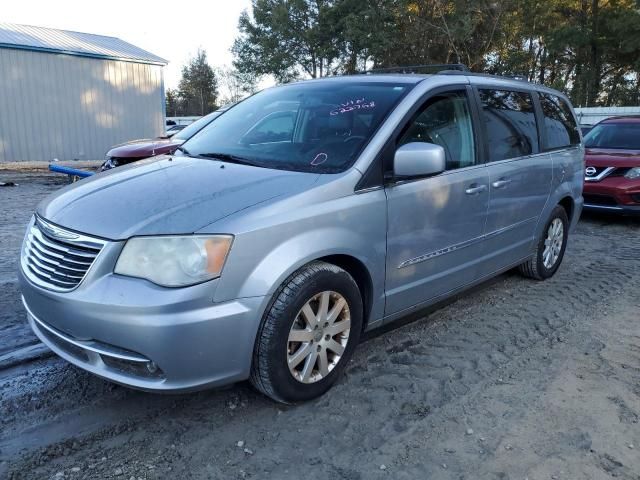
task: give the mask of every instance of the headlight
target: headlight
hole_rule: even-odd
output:
[[[173,236],[151,237],[135,237],[127,241],[118,259],[114,272],[123,275],[146,279],[161,286],[173,287],[188,286],[218,277],[221,273],[228,253],[230,249],[233,237],[226,235],[217,235],[213,236]]]
[[[634,167],[629,170],[624,176],[625,178],[630,179],[635,179],[640,178],[640,167]]]

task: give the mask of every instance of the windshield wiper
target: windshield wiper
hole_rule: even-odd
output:
[[[191,156],[190,152],[184,147],[183,146],[179,146],[175,149],[184,153],[185,155],[190,156]]]
[[[261,166],[244,157],[234,155],[225,153],[217,153],[203,153],[195,155],[199,157],[214,159],[229,163],[233,163],[238,164],[254,166]]]

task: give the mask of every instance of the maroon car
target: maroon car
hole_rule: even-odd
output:
[[[107,152],[105,160],[101,167],[101,171],[107,170],[153,156],[173,153],[177,148],[207,125],[214,119],[227,109],[223,107],[197,120],[176,133],[170,137],[162,137],[155,139],[151,139],[137,140],[113,147]]]
[[[585,179],[583,195],[585,203],[583,208],[594,210],[640,215],[640,117],[612,117],[597,124],[584,138],[585,148]]]

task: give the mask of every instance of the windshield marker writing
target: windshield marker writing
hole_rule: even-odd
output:
[[[322,152],[317,154],[315,158],[311,161],[311,165],[316,166],[321,164],[327,161],[328,157],[326,153]]]

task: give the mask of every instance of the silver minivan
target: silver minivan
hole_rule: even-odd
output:
[[[172,156],[158,157],[102,173],[65,188],[43,201],[28,226],[21,255],[22,296],[31,326],[40,339],[64,359],[101,377],[140,389],[159,391],[186,391],[249,379],[257,389],[279,402],[297,402],[321,395],[340,377],[363,332],[377,328],[516,266],[526,276],[542,281],[554,275],[562,260],[569,232],[581,216],[584,167],[582,141],[570,103],[560,92],[521,81],[457,71],[426,75],[369,74],[308,81],[267,89],[232,107],[188,141]]]

